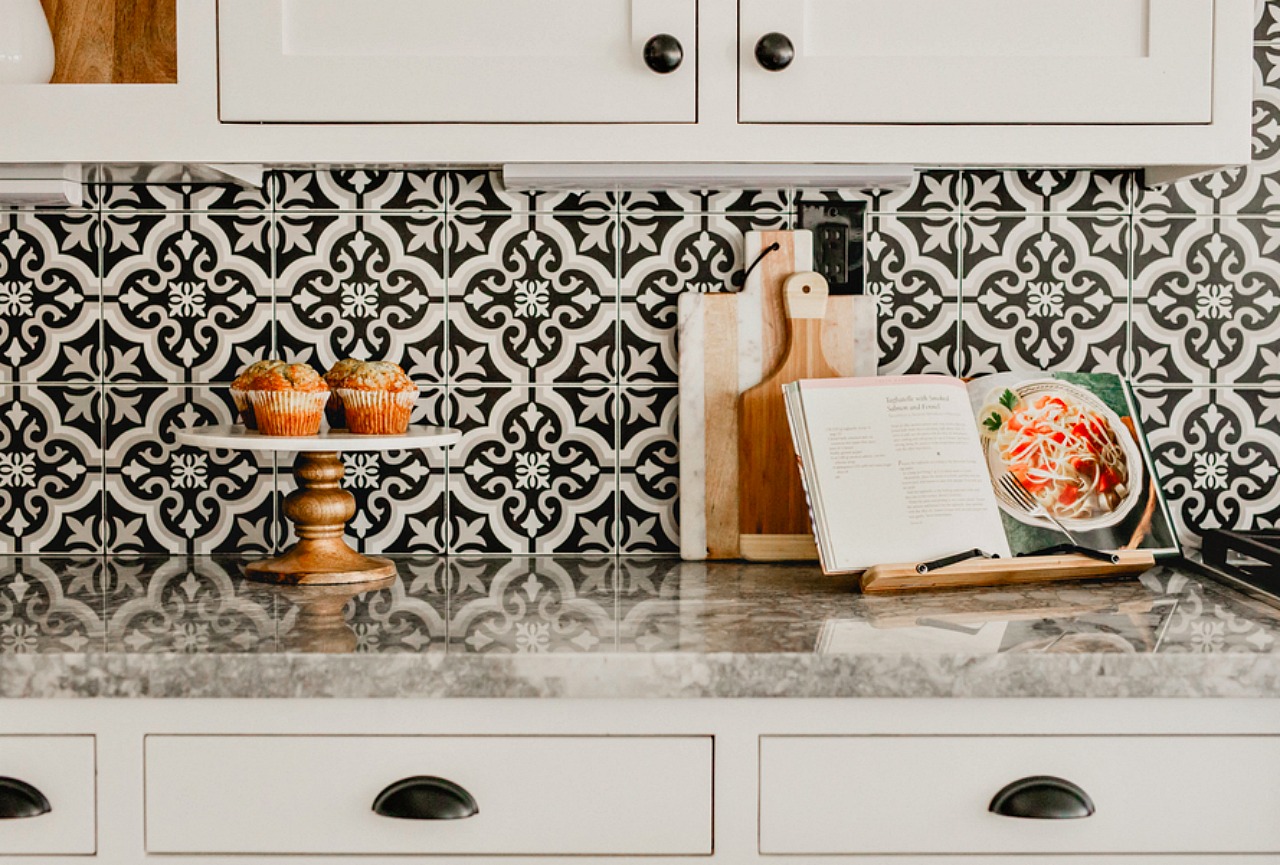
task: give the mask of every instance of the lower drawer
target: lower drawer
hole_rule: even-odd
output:
[[[146,846],[149,853],[198,854],[364,854],[685,855],[710,854],[712,847],[712,741],[710,737],[167,736],[155,735],[146,738]],[[381,792],[399,780],[420,776],[443,778],[472,796],[479,812],[463,819],[402,819],[375,814],[373,804]]]
[[[92,736],[20,736],[0,736],[0,778],[8,779],[0,796],[2,810],[11,815],[39,811],[33,804],[47,804],[49,810],[36,816],[12,816],[0,820],[0,857],[10,855],[93,855],[96,847],[96,775],[95,742]]]
[[[775,854],[986,854],[1275,853],[1280,846],[1280,736],[908,736],[762,737],[760,748],[760,851]],[[1080,819],[1033,819],[995,814],[988,810],[996,794],[1012,782],[1033,776],[1051,776],[1073,782],[1091,798],[1096,813]]]

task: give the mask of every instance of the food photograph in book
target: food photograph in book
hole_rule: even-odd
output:
[[[1177,540],[1141,428],[1131,390],[1123,379],[1112,374],[1057,373],[997,374],[974,379],[967,383],[981,441],[1009,544],[1014,553],[1032,552],[1068,542],[1100,550],[1129,548],[1176,555]]]

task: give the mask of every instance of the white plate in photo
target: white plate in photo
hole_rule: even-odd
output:
[[[1055,379],[1039,379],[1021,383],[1012,387],[998,387],[988,396],[987,404],[997,403],[999,396],[1005,389],[1012,390],[1024,402],[1034,397],[1049,394],[1097,414],[1108,424],[1120,447],[1128,474],[1127,493],[1110,511],[1085,518],[1066,516],[1053,513],[1067,530],[1084,532],[1112,527],[1122,522],[1143,496],[1144,469],[1141,451],[1131,432],[1118,415],[1094,394],[1079,386]],[[997,485],[995,489],[997,501],[1003,511],[1025,525],[1053,530],[1057,527],[1044,516],[1033,516],[1015,504]],[[1000,454],[994,435],[984,430],[984,441],[989,469],[994,479],[1005,471],[1006,465]]]

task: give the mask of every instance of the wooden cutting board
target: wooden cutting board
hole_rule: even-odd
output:
[[[759,384],[780,358],[786,333],[782,297],[782,281],[793,272],[813,270],[811,231],[766,231],[746,233],[744,259],[749,264],[768,245],[778,241],[781,248],[763,259],[740,293],[684,294],[679,299],[679,338],[680,412],[679,416],[681,557],[687,560],[740,558],[738,495],[738,402],[740,394]],[[829,298],[821,335],[824,357],[841,376],[874,376],[878,359],[874,300],[868,297],[839,296]],[[811,535],[796,535],[792,559],[817,559]]]
[[[739,549],[744,559],[772,561],[808,557],[807,545],[813,543],[806,495],[799,473],[782,389],[784,385],[801,379],[832,378],[839,376],[822,355],[821,329],[826,312],[828,289],[826,280],[818,273],[804,272],[786,276],[783,285],[785,328],[782,356],[763,381],[740,395],[738,419],[739,487]]]

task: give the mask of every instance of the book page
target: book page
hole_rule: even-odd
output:
[[[903,378],[806,380],[799,383],[799,404],[807,437],[807,482],[826,569],[832,572],[862,569],[880,563],[919,562],[975,548],[1007,557],[1009,551],[966,390],[961,381],[939,376],[912,376]]]

